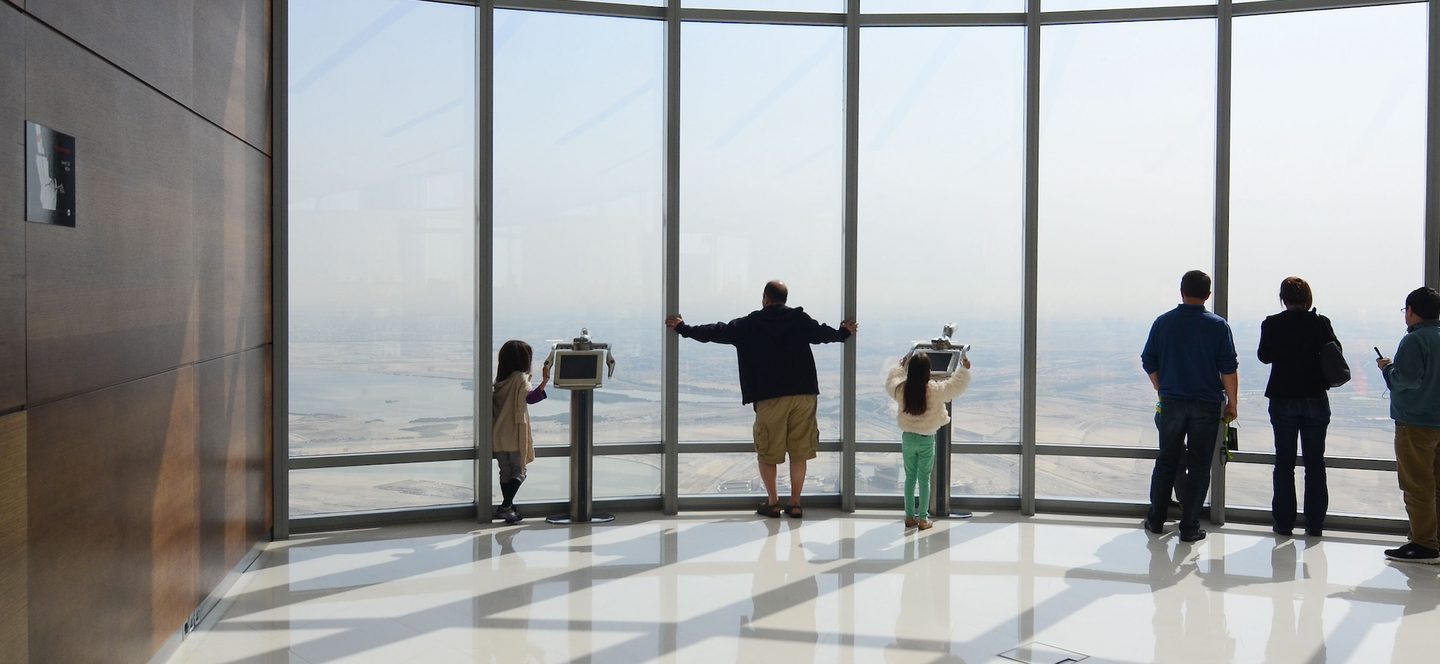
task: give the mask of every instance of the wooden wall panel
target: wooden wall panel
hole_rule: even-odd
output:
[[[30,225],[27,236],[28,400],[32,405],[131,379],[153,375],[198,359],[198,323],[192,214],[192,113],[32,20],[27,25],[28,116],[77,137],[77,228]],[[83,104],[76,93],[85,90]]]
[[[199,478],[200,564],[199,588],[214,588],[256,543],[268,539],[266,515],[268,500],[268,451],[270,438],[270,416],[267,384],[268,349],[260,348],[197,365],[200,474]]]
[[[189,367],[29,409],[29,458],[30,652],[34,662],[144,662],[182,625],[208,590],[198,586],[200,548],[197,396],[196,368]]]
[[[6,644],[0,650],[0,663],[23,663],[28,661],[28,605],[27,550],[26,412],[0,417],[0,644]]]
[[[98,1],[94,0],[27,0],[26,10],[31,14],[183,104],[189,105],[193,97],[193,0]]]
[[[21,224],[0,185],[0,351],[18,335],[25,350],[16,352],[28,458],[22,457],[25,528],[13,530],[0,521],[0,556],[10,534],[19,531],[29,563],[22,602],[5,601],[4,609],[25,603],[30,662],[147,661],[255,544],[268,538],[270,426],[269,269],[268,0],[160,0],[142,3],[82,0],[28,0],[29,17],[0,2],[0,115],[0,144],[23,159],[23,116],[76,136],[78,157],[77,229]],[[5,267],[13,250],[23,257],[17,294],[7,290]],[[0,352],[0,413],[5,405],[8,352]],[[0,662],[9,654],[11,619],[0,625]],[[0,183],[24,176],[9,161],[0,159]],[[19,311],[20,335],[6,333],[6,315]],[[0,465],[0,501],[4,495],[6,465]],[[9,229],[19,227],[22,243],[12,243]]]
[[[195,210],[192,214],[195,230],[198,287],[199,359],[204,360],[261,346],[269,341],[270,260],[269,203],[268,180],[269,158],[251,146],[197,118],[192,121],[193,142],[198,156],[192,169]]]
[[[265,153],[270,154],[269,48],[271,3],[267,0],[196,0],[194,8],[194,110]]]
[[[271,3],[267,0],[145,0],[141,2],[97,2],[93,0],[29,0],[28,12],[79,43],[268,154],[270,150],[269,91],[269,47]]]
[[[24,16],[8,5],[0,4],[0,413],[17,409],[25,404],[25,234],[24,211],[25,161],[24,111],[25,89]]]

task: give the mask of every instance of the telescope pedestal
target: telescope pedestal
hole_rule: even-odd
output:
[[[935,517],[954,518],[969,518],[973,516],[972,512],[961,510],[952,510],[950,490],[952,471],[952,456],[951,452],[952,424],[948,423],[936,432],[935,441],[936,448],[933,475],[931,516]],[[945,407],[948,416],[952,411],[952,404],[946,401]]]
[[[554,524],[606,523],[615,520],[614,514],[602,513],[592,513],[593,469],[593,389],[576,389],[571,392],[570,405],[570,485],[571,493],[569,513],[547,517],[546,522]]]

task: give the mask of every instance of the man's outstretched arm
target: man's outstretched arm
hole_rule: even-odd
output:
[[[737,319],[728,323],[722,322],[703,325],[689,325],[683,322],[683,317],[677,314],[666,318],[665,323],[667,327],[683,337],[706,343],[719,343],[733,345],[737,344],[743,336],[743,329],[739,324],[742,319]]]
[[[810,318],[809,343],[816,344],[842,342],[855,335],[858,330],[858,325],[852,320],[847,319],[841,322],[839,329],[833,328]]]

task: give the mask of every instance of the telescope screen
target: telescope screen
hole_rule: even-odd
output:
[[[557,359],[557,380],[592,380],[599,375],[599,368],[600,356],[596,354],[566,354]]]
[[[958,354],[950,351],[922,351],[930,361],[932,372],[943,373],[947,373],[953,371],[952,363],[958,358]]]

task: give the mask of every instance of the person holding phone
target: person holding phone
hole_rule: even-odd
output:
[[[1385,551],[1387,558],[1395,561],[1440,564],[1440,527],[1437,523],[1437,511],[1440,507],[1440,490],[1437,486],[1437,477],[1440,473],[1440,292],[1423,286],[1411,292],[1406,298],[1404,311],[1407,333],[1400,341],[1393,360],[1380,356],[1376,362],[1391,393],[1390,414],[1395,423],[1395,448],[1398,478],[1409,520],[1408,544]]]
[[[1328,507],[1328,489],[1324,457],[1326,436],[1331,414],[1327,393],[1329,387],[1321,371],[1320,348],[1330,341],[1339,344],[1330,321],[1313,308],[1313,296],[1309,284],[1301,278],[1292,276],[1280,282],[1279,297],[1286,310],[1266,318],[1262,324],[1257,356],[1260,362],[1271,365],[1271,373],[1265,390],[1274,437],[1275,459],[1272,480],[1272,529],[1278,535],[1291,536],[1297,515],[1295,473],[1297,437],[1305,471],[1304,509],[1306,534],[1321,537]]]

